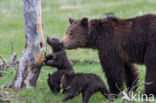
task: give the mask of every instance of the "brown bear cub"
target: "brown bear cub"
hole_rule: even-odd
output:
[[[52,50],[52,53],[47,55],[45,61],[45,65],[55,67],[57,68],[57,71],[52,74],[48,74],[48,79],[47,81],[50,88],[52,92],[57,93],[59,93],[61,88],[60,87],[61,81],[60,83],[61,77],[65,74],[63,73],[67,73],[74,72],[74,71],[70,63],[67,58],[66,53],[62,48],[62,45],[60,45],[60,40],[56,38],[52,38],[48,37],[47,39],[47,43],[51,46]]]
[[[89,48],[96,49],[98,52],[99,57],[102,68],[106,75],[109,86],[110,92],[114,94],[118,94],[123,88],[123,85],[125,81],[128,88],[132,88],[133,84],[136,84],[137,78],[138,80],[138,75],[137,68],[135,68],[134,64],[145,64],[146,68],[145,84],[146,83],[152,83],[147,85],[145,85],[145,93],[149,95],[149,94],[153,94],[156,95],[156,15],[154,14],[148,14],[146,15],[125,19],[114,17],[105,17],[107,18],[89,20],[85,17],[80,20],[69,19],[70,25],[66,31],[66,35],[63,40],[64,47],[67,49],[85,48]]]
[[[60,40],[56,38],[53,38],[47,37],[47,43],[51,46],[52,50],[52,53],[51,53],[46,56],[45,64],[48,66],[56,67],[58,70],[70,70],[74,71],[73,70],[72,66],[68,60],[66,53],[63,49],[63,45],[61,45]]]
[[[77,95],[81,93],[82,93],[82,102],[84,103],[88,103],[90,98],[93,94],[97,92],[101,92],[105,97],[111,100],[113,100],[113,99],[107,90],[105,85],[102,79],[98,76],[94,74],[89,74],[77,73],[79,74],[71,73],[72,74],[67,73],[69,74],[64,74],[61,79],[61,88],[66,89],[68,88],[68,91],[66,95],[62,101],[66,101],[73,98]]]

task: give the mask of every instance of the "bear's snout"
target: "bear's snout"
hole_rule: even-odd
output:
[[[47,40],[48,45],[50,42],[50,37],[48,35]]]
[[[60,40],[59,43],[60,46],[63,47],[64,47],[64,44],[62,40]]]
[[[62,44],[64,49],[70,49],[71,48],[73,44],[73,40],[70,40],[68,36],[66,36],[62,39],[64,40],[61,40]]]

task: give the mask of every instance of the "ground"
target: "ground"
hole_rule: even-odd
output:
[[[65,34],[67,27],[69,26],[68,19],[70,17],[77,19],[79,19],[85,16],[90,19],[95,18],[101,18],[105,16],[105,13],[114,12],[117,17],[127,18],[145,14],[150,13],[156,13],[156,0],[96,0],[96,2],[93,0],[42,0],[43,21],[44,27],[45,36],[49,35],[47,36],[62,38]],[[14,42],[14,52],[20,57],[24,48],[25,43],[24,32],[23,9],[23,4],[22,0],[0,0],[0,55],[4,57],[5,59],[9,59],[11,52],[11,46],[10,42]],[[41,72],[36,88],[27,89],[23,89],[15,93],[12,89],[5,89],[1,91],[6,97],[11,99],[12,103],[61,103],[61,99],[65,96],[61,94],[57,95],[52,94],[48,87],[46,79],[48,78],[48,72],[54,72],[55,69],[51,69],[48,67],[44,67]],[[88,49],[79,49],[75,50],[67,51],[68,57],[71,59],[79,59],[94,60],[98,60],[98,57],[96,51]],[[91,73],[95,73],[98,75],[106,82],[105,76],[103,75],[102,70],[99,64],[92,64],[85,63],[81,64],[74,64],[73,66],[75,71],[78,72]],[[0,78],[0,88],[2,85],[6,85],[11,82],[15,74],[15,69],[9,68],[4,78]],[[99,92],[90,99],[90,103],[104,103],[105,99]],[[145,72],[144,66],[137,65],[139,69],[140,75],[140,79],[144,80]],[[81,99],[81,95],[72,100],[66,103],[80,103]],[[142,85],[138,90],[141,94],[143,92],[144,88]],[[121,103],[121,98],[117,98],[114,103]],[[50,48],[51,47],[47,46],[47,53],[50,53]]]

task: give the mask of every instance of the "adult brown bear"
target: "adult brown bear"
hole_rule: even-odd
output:
[[[66,32],[66,35],[63,40],[64,47],[67,49],[86,48],[88,48],[97,49],[102,67],[106,75],[109,86],[111,92],[116,94],[120,92],[119,91],[118,88],[122,89],[124,80],[126,78],[126,83],[129,89],[138,77],[137,69],[133,66],[133,63],[141,64],[145,64],[147,69],[146,70],[146,76],[145,81],[150,85],[145,85],[145,93],[148,94],[152,94],[156,95],[156,15],[151,14],[147,14],[149,15],[139,16],[134,18],[126,19],[122,19],[114,17],[108,17],[101,19],[96,19],[88,21],[88,18],[83,18],[80,20],[69,19],[70,25]],[[124,77],[125,74],[126,77]]]

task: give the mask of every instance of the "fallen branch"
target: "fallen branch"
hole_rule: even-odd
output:
[[[4,64],[5,63],[6,63],[2,57],[1,55],[0,58]]]
[[[149,85],[153,83],[153,82],[144,83],[140,83],[143,82],[143,80],[138,80],[134,81],[134,82],[130,90],[127,92],[124,91],[119,88],[118,87],[116,84],[117,87],[120,92],[118,95],[111,94],[118,97],[121,96],[123,96],[122,99],[123,100],[122,103],[125,103],[126,100],[126,102],[130,102],[134,103],[130,100],[132,99],[131,94],[135,89],[136,91],[136,88],[146,85]],[[138,81],[138,82],[136,85],[135,83]],[[148,101],[147,103],[149,103]],[[135,84],[135,85],[134,86],[134,84]]]
[[[0,99],[0,103],[6,102],[10,103],[10,100],[4,99]]]
[[[4,76],[2,75],[6,73],[7,73],[6,70],[7,68],[11,67],[15,68],[16,72],[17,70],[19,62],[16,54],[15,52],[14,54],[13,42],[11,42],[11,52],[12,54],[9,61],[5,61],[1,55],[0,58],[2,62],[2,64],[0,64],[0,77]]]
[[[107,17],[115,16],[115,13],[113,12],[108,12],[103,15]]]
[[[9,73],[5,71],[10,67],[13,67],[17,72],[19,62],[17,57],[16,53],[13,53],[11,56],[9,61],[5,61],[2,57],[1,55],[0,58],[1,59],[3,63],[1,64],[0,65],[0,77],[4,77],[4,74]],[[3,88],[9,88],[13,85],[12,84],[11,82],[10,84],[2,87]]]
[[[139,83],[144,81],[140,80],[141,79],[136,79],[133,83],[131,88],[127,88],[131,90],[128,91],[128,94],[132,93],[132,91],[136,91],[139,86],[143,86]]]
[[[5,73],[5,72],[8,67],[12,67],[15,68],[16,71],[18,67],[18,62],[19,64],[18,59],[16,53],[13,53],[11,57],[10,56],[10,61],[5,61],[2,57],[1,55],[0,58],[1,59],[3,63],[1,64],[0,65],[0,75]]]
[[[98,59],[97,61],[91,60],[75,60],[71,59],[73,60],[69,60],[71,64],[80,63],[91,63],[89,64],[95,63],[99,63]]]

